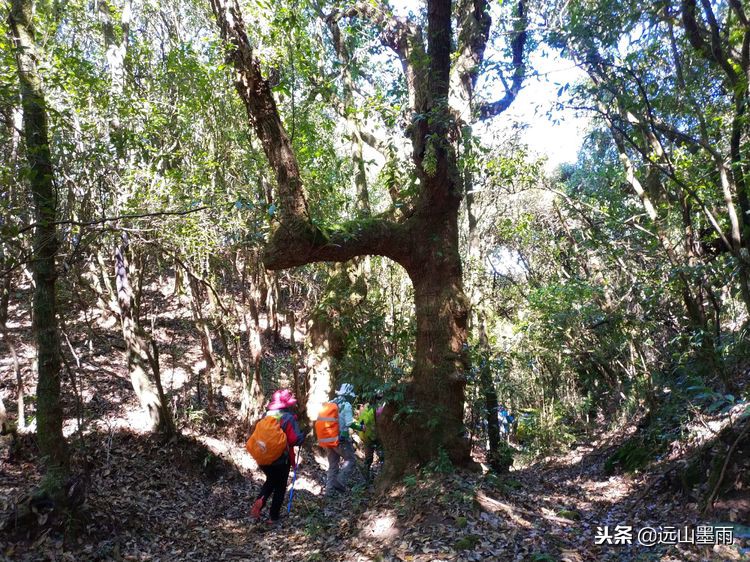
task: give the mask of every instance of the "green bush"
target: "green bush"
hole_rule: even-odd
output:
[[[501,441],[498,445],[498,449],[496,453],[494,461],[496,461],[491,464],[498,469],[496,470],[501,473],[507,472],[513,464],[515,451],[508,443]]]
[[[559,450],[567,447],[576,440],[566,421],[562,411],[556,410],[552,415],[544,416],[537,410],[528,409],[521,412],[517,421],[515,437],[518,443],[534,452],[542,452],[550,450]]]
[[[604,465],[605,473],[611,474],[618,470],[629,472],[634,472],[646,466],[654,457],[657,453],[657,447],[652,443],[642,437],[635,437],[625,443],[615,451],[615,453],[608,458]]]

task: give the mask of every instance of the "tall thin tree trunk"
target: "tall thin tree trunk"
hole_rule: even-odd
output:
[[[17,424],[19,429],[25,429],[25,397],[22,373],[14,342],[11,338],[7,331],[7,325],[9,301],[9,297],[12,284],[12,273],[9,272],[3,280],[2,287],[0,287],[0,342],[4,342],[10,353],[13,364],[17,387],[17,404],[18,420]]]
[[[7,423],[7,414],[5,406],[1,395],[0,397],[0,435],[4,435],[8,432],[7,429],[8,424]]]
[[[8,272],[5,276],[0,287],[0,327],[5,327],[7,323],[10,295],[12,284],[12,273]],[[4,259],[0,264],[4,265],[6,263]]]
[[[26,427],[25,404],[25,391],[23,378],[23,374],[18,357],[14,342],[7,338],[6,339],[6,343],[8,346],[12,357],[17,386],[17,425],[19,429],[24,430]]]
[[[329,401],[331,391],[336,383],[339,368],[338,363],[342,359],[344,350],[343,340],[325,310],[315,309],[307,327],[307,391],[306,412],[308,419],[316,419],[323,403]]]
[[[33,273],[35,285],[33,304],[33,330],[36,338],[38,374],[37,389],[37,431],[40,450],[47,469],[48,482],[54,494],[59,493],[64,479],[69,473],[69,460],[66,441],[62,432],[63,414],[60,397],[61,391],[61,356],[57,318],[57,306],[56,287],[57,273],[55,261],[58,249],[56,228],[57,202],[48,136],[48,120],[43,86],[35,64],[38,58],[33,26],[33,2],[29,0],[13,0],[10,15],[10,28],[15,49],[23,115],[23,130],[35,216]]]
[[[294,394],[300,404],[307,404],[307,390],[304,384],[304,378],[300,376],[300,359],[296,339],[296,318],[294,310],[290,308],[287,312],[288,323],[290,331],[291,363],[293,378]],[[306,408],[300,408],[301,421],[305,422],[309,421]]]
[[[488,430],[489,450],[488,458],[490,466],[496,471],[501,471],[505,469],[503,465],[498,463],[500,438],[498,410],[498,400],[497,393],[493,379],[491,367],[489,359],[490,349],[483,318],[480,318],[478,323],[479,339],[479,345],[482,352],[482,361],[479,367],[481,393],[483,397]]]
[[[191,305],[194,321],[198,329],[202,354],[205,365],[206,392],[209,412],[214,410],[214,390],[213,385],[214,375],[217,365],[208,323],[203,314],[202,309],[202,287],[199,281],[188,273],[190,279],[191,297]]]
[[[265,271],[266,285],[268,289],[266,295],[267,325],[266,333],[273,338],[274,342],[278,343],[280,339],[279,326],[279,293],[278,276],[276,272],[272,271]]]
[[[152,380],[159,376],[158,355],[154,353],[155,346],[151,343],[138,324],[133,314],[133,296],[129,281],[126,257],[127,238],[124,234],[122,247],[117,247],[115,253],[115,266],[117,297],[120,310],[120,316],[123,335],[127,347],[128,367],[132,385],[142,407],[149,417],[152,428],[170,436],[175,433],[175,427],[169,406],[160,383]]]
[[[262,356],[262,345],[260,335],[260,326],[258,310],[259,293],[257,289],[256,276],[248,273],[249,256],[245,258],[241,267],[242,302],[245,306],[242,315],[248,340],[247,350],[248,361],[241,371],[242,394],[241,399],[240,415],[248,428],[262,413],[263,405],[263,396],[261,376]],[[238,348],[238,357],[243,354],[242,348]],[[250,281],[250,289],[247,285],[248,280]]]

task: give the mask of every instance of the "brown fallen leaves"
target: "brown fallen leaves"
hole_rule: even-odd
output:
[[[388,493],[378,497],[357,473],[349,492],[327,499],[318,494],[325,470],[308,450],[303,457],[311,460],[301,467],[292,512],[277,529],[250,520],[248,510],[262,480],[260,472],[244,473],[194,439],[182,438],[166,444],[142,435],[123,433],[88,435],[89,444],[103,453],[95,458],[89,498],[82,515],[80,534],[64,538],[56,529],[28,541],[4,542],[0,555],[13,560],[195,560],[394,561],[563,560],[574,562],[601,560],[691,560],[732,559],[738,548],[728,546],[723,550],[688,545],[644,547],[594,544],[597,527],[624,524],[632,527],[699,524],[695,507],[666,490],[639,500],[640,479],[603,476],[596,463],[587,464],[580,451],[558,459],[553,469],[536,465],[500,476],[457,473],[445,474],[424,471],[416,477],[407,477]],[[35,467],[24,460],[24,473],[5,461],[0,482],[4,497],[23,492]]]

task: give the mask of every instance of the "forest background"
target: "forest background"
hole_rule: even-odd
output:
[[[633,475],[657,462],[656,481],[674,481],[698,514],[723,506],[727,518],[740,522],[748,511],[747,386],[750,267],[749,129],[750,17],[739,1],[502,3],[434,0],[410,10],[379,2],[134,0],[13,1],[0,3],[0,415],[11,444],[7,463],[33,472],[32,482],[9,478],[7,510],[49,530],[47,512],[75,513],[107,464],[113,435],[132,433],[175,445],[187,436],[205,445],[218,438],[240,446],[274,388],[287,384],[300,399],[302,422],[308,423],[339,382],[352,382],[364,402],[383,392],[387,405],[380,429],[387,458],[377,484],[383,494],[425,470],[448,475],[481,461],[486,469],[502,475],[513,460],[524,467],[597,438],[602,472]],[[556,100],[535,117],[535,127],[565,111],[587,123],[575,161],[550,166],[522,132],[527,125],[512,110],[539,78],[556,84]],[[501,440],[496,411],[503,404],[519,415],[515,447]],[[538,69],[541,52],[577,75]],[[199,455],[205,467],[235,454],[217,448]]]

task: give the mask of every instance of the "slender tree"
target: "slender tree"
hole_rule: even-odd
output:
[[[143,410],[147,413],[151,427],[167,436],[174,435],[175,429],[172,414],[161,383],[158,350],[156,343],[145,332],[140,325],[133,304],[134,300],[128,274],[127,254],[128,238],[123,233],[122,243],[115,251],[115,276],[122,331],[127,350],[128,368],[132,385]]]
[[[63,414],[60,397],[61,391],[61,357],[57,317],[56,283],[57,277],[56,259],[58,248],[56,228],[57,199],[48,136],[48,121],[44,88],[37,66],[39,56],[33,25],[34,3],[30,0],[14,0],[11,5],[10,29],[16,50],[17,69],[23,113],[23,134],[28,164],[28,179],[34,202],[35,225],[33,246],[34,250],[32,265],[35,286],[33,302],[33,328],[36,340],[38,373],[37,390],[37,431],[40,449],[48,472],[48,482],[52,492],[59,492],[63,481],[69,471],[69,458],[62,430]]]

